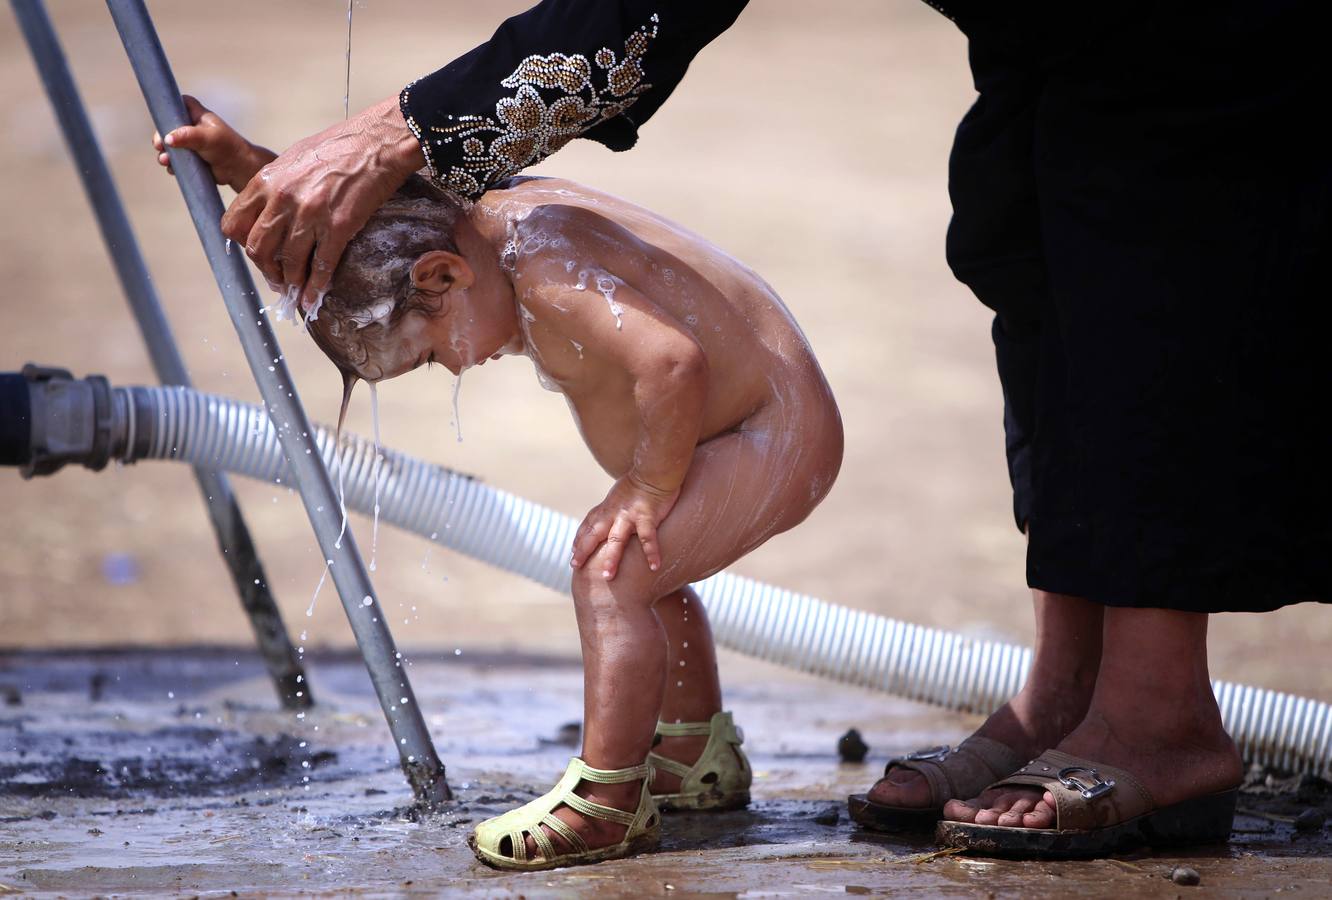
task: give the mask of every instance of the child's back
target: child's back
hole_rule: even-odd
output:
[[[526,352],[537,367],[544,385],[566,393],[591,451],[609,473],[619,478],[631,469],[636,448],[637,409],[632,396],[635,383],[618,359],[624,355],[649,356],[645,343],[684,335],[696,344],[707,367],[707,386],[696,444],[733,429],[770,403],[822,407],[830,418],[824,425],[825,437],[841,436],[831,394],[803,334],[772,288],[751,270],[701,237],[645,209],[609,195],[560,179],[521,177],[484,196],[468,215],[472,220],[500,217],[510,235],[500,264],[513,275]],[[572,328],[585,330],[596,340],[582,343],[567,336],[570,318],[586,319]],[[830,475],[808,489],[821,495],[831,482]],[[820,435],[804,435],[813,443]]]

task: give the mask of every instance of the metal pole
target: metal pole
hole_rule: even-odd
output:
[[[190,387],[190,381],[112,177],[42,0],[12,0],[12,6],[75,164],[124,293],[134,313],[157,375],[162,384]],[[312,691],[274,600],[250,534],[225,473],[195,467],[193,471],[204,498],[218,543],[282,705],[290,709],[308,709],[313,703]]]
[[[243,252],[228,253],[218,225],[224,208],[210,172],[193,152],[171,149],[171,158],[179,185],[266,408],[272,420],[321,550],[331,566],[331,573],[395,741],[405,773],[419,801],[430,806],[451,798],[443,767],[437,755],[352,534],[348,531],[339,542],[341,518],[337,495],[313,439],[314,431],[299,400],[271,325],[262,310]],[[159,134],[188,123],[186,109],[149,14],[142,0],[108,0],[108,5]]]

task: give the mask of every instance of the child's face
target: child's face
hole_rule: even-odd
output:
[[[364,381],[379,382],[408,372],[433,359],[435,335],[431,315],[421,309],[407,310],[390,327],[391,301],[384,301],[386,305],[381,310],[374,307],[342,315],[327,306],[307,322],[308,331],[315,342],[338,368]]]
[[[475,274],[468,260],[451,251],[435,250],[421,255],[411,267],[411,291],[402,308],[394,308],[395,300],[385,298],[349,308],[337,298],[342,290],[364,296],[383,287],[370,282],[335,285],[335,293],[308,325],[313,338],[339,368],[372,383],[399,376],[427,362],[437,362],[456,375],[469,366],[480,364],[494,352],[511,352],[504,339],[503,304],[476,303],[469,292],[475,289]]]
[[[370,351],[365,362],[358,367],[357,374],[365,380],[373,382],[390,379],[406,373],[430,361],[435,361],[435,338],[431,315],[419,310],[409,312],[403,316],[387,337],[381,340],[378,347]]]

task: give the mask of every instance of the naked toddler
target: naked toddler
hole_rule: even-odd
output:
[[[590,452],[615,481],[604,499],[585,516],[571,549],[572,589],[585,667],[584,748],[555,789],[532,803],[476,826],[472,848],[485,863],[502,868],[537,869],[622,857],[657,840],[660,808],[729,808],[747,803],[751,778],[738,730],[722,707],[713,642],[705,612],[690,587],[805,519],[831,488],[843,456],[842,426],[830,389],[803,334],[772,289],[755,273],[696,235],[640,207],[574,183],[552,178],[512,178],[468,208],[416,177],[380,209],[348,247],[327,295],[302,314],[314,339],[347,377],[377,382],[435,361],[455,374],[493,358],[522,353],[533,361],[542,384],[564,394]],[[220,181],[240,190],[272,157],[191,100],[193,124],[168,135],[171,146],[199,151]]]

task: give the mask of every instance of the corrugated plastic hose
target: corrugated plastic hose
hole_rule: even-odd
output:
[[[1016,645],[975,639],[856,610],[723,572],[694,586],[707,607],[717,642],[732,650],[793,669],[962,712],[989,713],[1022,687],[1032,650]],[[385,448],[380,491],[381,519],[474,558],[566,593],[570,584],[569,553],[577,522],[572,518],[487,485],[473,478]],[[146,458],[174,459],[272,482],[288,483],[286,464],[272,423],[262,407],[173,387],[135,387],[129,408],[141,411],[133,427],[150,433]],[[1310,699],[1264,689],[1218,681],[1213,684],[1225,724],[1247,760],[1287,770],[1325,773],[1332,768],[1332,706]],[[347,508],[365,513],[373,510],[375,446],[357,436],[343,436],[343,459]],[[336,474],[331,431],[321,428],[315,433],[318,450]]]

